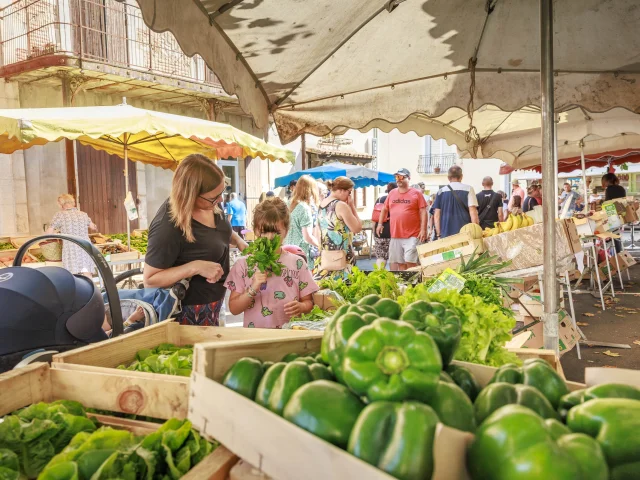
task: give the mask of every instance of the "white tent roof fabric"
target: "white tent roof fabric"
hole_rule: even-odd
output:
[[[218,76],[227,93],[237,94],[242,108],[253,116],[259,128],[267,129],[270,113],[274,118],[282,141],[286,144],[304,132],[320,136],[346,127],[366,130],[375,126],[387,130],[393,128],[446,139],[473,156],[496,156],[520,167],[539,160],[539,153],[521,152],[522,144],[515,147],[481,139],[496,126],[506,134],[539,121],[540,90],[539,7],[537,0],[316,0],[312,2],[300,0],[138,0],[146,23],[155,31],[171,31],[187,54],[199,53]],[[618,106],[640,114],[640,5],[637,0],[554,0],[554,55],[556,111],[576,115],[576,133],[585,113],[604,113]],[[473,90],[474,125],[479,131],[480,141],[464,142],[465,116],[471,96]],[[469,65],[475,57],[475,83]],[[505,117],[499,110],[519,113]]]

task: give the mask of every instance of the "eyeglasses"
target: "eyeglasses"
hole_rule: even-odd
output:
[[[396,174],[393,176],[397,179],[398,178],[403,179],[408,177],[404,176],[406,175]]]
[[[209,199],[201,195],[198,197],[208,202],[212,205],[216,205],[214,204],[219,200],[222,195],[222,192],[212,199]]]

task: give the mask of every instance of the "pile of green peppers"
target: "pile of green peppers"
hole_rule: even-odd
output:
[[[438,303],[418,301],[403,309],[393,300],[370,295],[353,304],[340,306],[324,331],[320,353],[289,354],[276,363],[244,358],[235,363],[223,378],[223,384],[304,429],[401,480],[422,480],[431,478],[435,467],[433,453],[437,423],[475,434],[466,459],[468,472],[473,480],[531,480],[535,479],[594,480],[640,478],[640,389],[631,386],[611,384],[570,392],[565,382],[548,363],[540,359],[528,360],[521,366],[509,364],[499,368],[486,386],[482,389],[469,369],[452,362],[461,337],[461,323],[456,314]]]

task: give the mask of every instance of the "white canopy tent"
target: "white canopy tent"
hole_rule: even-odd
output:
[[[282,142],[287,143],[303,133],[323,135],[349,128],[366,129],[376,118],[424,136],[437,130],[432,122],[421,122],[412,129],[405,125],[418,115],[436,119],[455,107],[472,117],[471,126],[464,132],[466,144],[476,157],[482,139],[475,122],[476,110],[489,104],[509,113],[530,106],[539,106],[541,114],[541,163],[544,171],[554,171],[556,145],[554,131],[554,115],[580,107],[588,113],[603,113],[619,106],[640,114],[640,37],[637,33],[640,16],[637,0],[364,0],[301,2],[297,0],[138,0],[145,21],[154,31],[171,31],[187,54],[199,53],[216,73],[227,93],[237,95],[242,108],[254,117],[257,126],[266,130],[271,115],[275,122]],[[544,231],[545,347],[557,349],[557,285],[554,234],[555,202],[544,202]],[[543,175],[543,196],[553,197],[555,177]]]

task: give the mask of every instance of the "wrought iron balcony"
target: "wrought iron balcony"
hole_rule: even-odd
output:
[[[133,1],[122,2],[114,0],[18,0],[0,10],[2,23],[0,39],[1,64],[5,76],[20,71],[19,66],[25,63],[25,70],[30,68],[42,68],[63,63],[46,62],[46,58],[57,60],[71,57],[93,63],[100,63],[155,75],[179,79],[221,89],[220,82],[200,56],[189,57],[184,54],[171,33],[154,33],[144,24],[140,10]]]
[[[446,174],[450,167],[456,164],[457,155],[454,153],[445,154],[423,155],[419,156],[419,161],[417,169],[418,173],[425,174]]]

